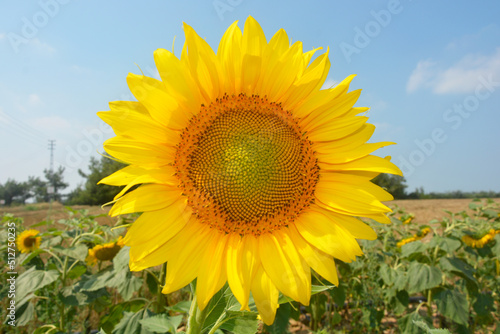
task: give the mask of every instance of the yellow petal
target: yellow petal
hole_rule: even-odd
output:
[[[123,112],[127,113],[131,111],[139,113],[150,117],[149,113],[145,106],[143,106],[140,102],[132,101],[113,101],[108,103],[111,111],[119,112]]]
[[[369,155],[361,158],[344,163],[325,163],[329,158],[323,158],[319,159],[319,165],[322,170],[327,171],[367,171],[381,173],[387,173],[402,176],[402,171],[398,167],[388,160],[377,156]],[[376,146],[382,143],[378,143],[376,144],[372,144]],[[393,200],[391,199],[385,199],[388,200]]]
[[[142,75],[137,75],[130,73],[127,77],[127,82],[132,93],[137,99],[140,102],[146,107],[152,118],[164,126],[174,129],[182,129],[187,125],[190,115],[189,113],[183,112],[175,98],[168,94],[164,85],[161,81]]]
[[[316,185],[315,195],[321,205],[329,209],[340,213],[349,212],[353,215],[360,216],[364,216],[364,214],[370,214],[384,212],[389,212],[390,209],[379,201],[388,201],[394,199],[391,195],[378,186],[363,178],[352,175],[337,173],[322,173],[320,177],[320,182]]]
[[[294,224],[290,224],[288,230],[290,237],[298,251],[310,267],[316,271],[320,275],[338,287],[338,277],[335,264],[333,257],[321,251],[317,248],[306,241],[298,232]]]
[[[333,165],[327,170],[366,170],[375,171],[388,170],[387,167],[391,165],[395,167],[392,163],[383,162],[376,159],[368,159],[369,161],[360,162],[360,160],[368,157],[369,154],[383,147],[396,144],[392,142],[380,142],[376,143],[366,143],[354,149],[350,149],[344,148],[337,150],[330,148],[327,150],[322,150],[318,151],[318,162],[330,165]],[[369,169],[363,169],[362,166],[370,166]],[[347,163],[352,162],[352,165]]]
[[[241,91],[241,61],[242,57],[241,44],[242,34],[240,29],[237,25],[238,21],[235,21],[226,31],[219,44],[217,55],[221,64],[221,68],[225,78],[225,87],[224,91],[229,95],[234,94],[239,94]]]
[[[306,101],[308,96],[314,91],[320,89],[326,78],[330,66],[330,62],[328,58],[328,49],[327,52],[317,57],[307,68],[304,73],[278,102],[283,102],[284,107],[290,110],[294,110],[296,106]]]
[[[275,64],[269,64],[263,72],[260,87],[262,94],[267,95],[270,101],[279,101],[284,94],[289,90],[305,66],[302,54],[302,42],[295,42],[284,54],[273,56],[278,58]]]
[[[320,250],[328,254],[345,262],[351,262],[357,256],[363,255],[358,244],[349,232],[344,229],[341,225],[337,224],[329,218],[326,214],[314,211],[310,211],[303,213],[295,223],[295,226],[300,234],[306,241]]]
[[[191,115],[199,111],[201,103],[199,90],[197,85],[191,76],[189,69],[186,64],[182,62],[171,52],[164,49],[157,49],[154,53],[154,60],[159,73],[165,87],[166,92],[178,102],[182,107],[184,113]]]
[[[186,198],[181,197],[166,208],[154,211],[143,212],[140,217],[136,220],[128,230],[126,235],[123,240],[126,245],[131,246],[133,250],[135,245],[148,244],[149,248],[153,248],[154,243],[163,244],[175,236],[187,223],[191,215],[191,210],[187,206]],[[141,258],[139,255],[137,259]]]
[[[184,31],[186,36],[187,52],[184,59],[188,62],[193,77],[196,81],[202,96],[203,96],[203,103],[207,105],[223,94],[224,84],[224,78],[219,60],[208,43],[198,35],[192,27],[184,23]]]
[[[164,185],[149,184],[142,186],[120,198],[113,206],[109,212],[109,215],[113,217],[122,214],[150,211],[162,209],[168,206],[181,196],[181,191],[175,187],[166,186]]]
[[[291,298],[300,302],[305,305],[309,304],[311,288],[310,275],[310,268],[300,256],[288,235],[281,231],[275,231],[272,233],[264,234],[259,237],[259,251],[263,267],[268,275],[279,290]]]
[[[227,280],[226,267],[226,247],[228,236],[215,230],[210,233],[214,234],[206,250],[201,256],[201,263],[198,271],[196,288],[198,307],[202,310],[207,306],[214,294],[222,288]]]
[[[252,95],[257,84],[261,72],[262,58],[263,53],[267,45],[267,43],[264,32],[258,23],[253,17],[249,16],[246,20],[242,37],[241,47],[242,53],[242,91],[248,95]]]
[[[324,142],[336,140],[345,137],[354,133],[360,129],[364,125],[368,119],[368,117],[343,117],[331,121],[329,124],[325,124],[310,131],[307,134],[308,139],[314,142]]]
[[[249,310],[248,304],[252,279],[255,275],[257,268],[260,264],[258,261],[258,243],[256,238],[250,234],[242,237],[238,234],[230,234],[227,247],[227,276],[229,285],[234,295],[241,305],[241,310]]]
[[[191,229],[181,235],[181,232],[177,235],[168,247],[168,251],[167,273],[164,287],[162,292],[167,294],[177,290],[189,284],[200,272],[200,268],[202,260],[206,254],[210,251],[209,245],[211,241],[215,236],[216,231],[211,231],[206,225],[196,222],[197,228],[195,231]]]
[[[252,295],[254,299],[257,309],[263,321],[267,325],[271,325],[274,321],[276,313],[276,309],[278,308],[279,304],[278,305],[279,292],[269,277],[264,270],[261,265],[257,270],[254,278],[252,281]]]
[[[337,117],[337,113],[331,116],[331,111],[337,103],[337,98],[343,99],[348,90],[349,86],[355,75],[351,75],[334,87],[313,92],[301,105],[296,108],[293,112],[297,117],[302,118],[307,117],[303,123],[303,125],[307,125],[307,123],[316,117],[321,115],[325,115],[325,117]]]
[[[171,146],[161,145],[139,142],[135,140],[121,136],[116,136],[105,141],[103,146],[106,152],[112,156],[127,163],[152,168],[164,166],[173,162],[175,152],[175,148]]]
[[[173,186],[177,186],[179,182],[177,178],[174,176],[175,172],[174,168],[171,166],[164,166],[159,169],[155,169],[143,170],[143,173],[128,182],[128,183],[113,199],[117,199],[124,195],[132,187],[139,184],[143,184],[152,183]]]
[[[338,224],[342,226],[346,230],[355,238],[359,239],[372,240],[377,239],[377,235],[373,229],[369,226],[360,220],[359,218],[340,214],[333,212],[323,212]]]

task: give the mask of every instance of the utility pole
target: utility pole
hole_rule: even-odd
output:
[[[49,140],[49,144],[48,148],[50,151],[50,173],[53,178],[54,168],[54,158],[55,140]],[[52,204],[54,196],[55,190],[55,185],[49,183],[47,186],[47,193],[49,197],[49,202],[50,202],[49,206],[48,217],[47,219],[49,220],[52,209]]]
[[[53,171],[53,163],[54,157],[53,153],[55,148],[55,140],[49,140],[49,147],[48,147],[50,151],[50,168],[51,174]]]

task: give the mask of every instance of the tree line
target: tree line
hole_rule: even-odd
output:
[[[4,184],[0,184],[0,200],[2,200],[3,205],[9,206],[15,204],[24,204],[28,199],[32,199],[36,202],[48,202],[51,200],[62,201],[61,191],[68,187],[69,184],[65,182],[63,176],[65,168],[60,166],[58,169],[54,171],[46,169],[44,171],[45,180],[38,177],[30,176],[27,181],[18,182],[18,181],[9,178]]]

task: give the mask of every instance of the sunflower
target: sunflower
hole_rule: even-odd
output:
[[[88,250],[88,255],[86,259],[87,264],[91,266],[95,265],[99,261],[111,261],[121,249],[124,245],[123,238],[120,236],[118,240],[111,242],[99,245],[97,245],[92,248]]]
[[[21,253],[28,253],[37,249],[40,247],[41,239],[41,237],[35,237],[40,233],[38,230],[34,229],[30,229],[22,232],[17,238],[17,245],[19,250],[21,250]]]
[[[464,243],[470,247],[475,248],[482,248],[491,241],[494,240],[495,235],[497,231],[493,229],[490,229],[487,233],[482,236],[483,237],[478,238],[472,237],[474,236],[466,235],[462,236],[462,240]]]
[[[259,24],[249,16],[242,32],[235,21],[226,31],[216,53],[189,25],[183,24],[186,40],[180,58],[163,48],[155,51],[154,58],[161,80],[129,73],[126,81],[138,102],[120,101],[110,103],[111,110],[97,114],[114,129],[116,136],[103,143],[106,153],[130,165],[100,181],[106,184],[126,187],[117,195],[110,216],[138,212],[143,213],[132,225],[124,239],[130,250],[130,269],[136,271],[168,262],[163,293],[174,292],[197,278],[196,297],[202,311],[216,292],[227,282],[244,310],[248,310],[250,293],[264,322],[269,325],[274,321],[279,292],[307,306],[311,293],[311,268],[336,286],[338,282],[334,258],[350,263],[363,253],[355,239],[376,239],[376,233],[357,217],[368,217],[383,223],[390,222],[385,213],[391,210],[380,201],[393,200],[391,195],[370,181],[380,173],[402,174],[391,161],[369,154],[391,142],[367,143],[375,128],[364,114],[369,109],[354,107],[361,91],[347,91],[354,74],[332,88],[322,89],[330,66],[327,51],[311,60],[319,48],[303,53],[301,41],[291,44],[284,29],[279,30],[268,42]],[[141,184],[137,189],[127,192],[131,187]]]

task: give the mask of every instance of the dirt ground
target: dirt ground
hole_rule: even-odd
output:
[[[60,219],[67,219],[70,215],[63,204],[55,202],[51,205],[48,203],[44,203],[30,204],[22,206],[4,207],[0,207],[0,217],[7,213],[13,214],[14,216],[24,218],[24,227],[28,227],[36,223],[49,219],[56,221]],[[75,210],[87,209],[90,215],[99,215],[104,214],[105,216],[96,219],[99,223],[107,225],[114,225],[115,219],[106,215],[110,208],[110,206],[103,208],[96,206],[88,206],[79,205],[70,207]]]
[[[425,199],[423,200],[397,200],[385,203],[393,209],[397,206],[405,209],[407,213],[413,213],[415,216],[415,222],[426,223],[434,219],[439,219],[449,215],[443,210],[448,210],[455,213],[465,210],[469,210],[468,206],[472,199]],[[0,217],[5,213],[11,213],[18,217],[24,218],[24,223],[26,227],[30,226],[46,219],[52,219],[57,221],[59,219],[68,218],[68,213],[62,204],[56,202],[50,207],[49,203],[29,204],[24,206],[10,207],[0,207]],[[101,224],[114,225],[116,218],[112,218],[106,215],[110,208],[110,206],[103,208],[96,206],[71,206],[75,210],[87,209],[91,215],[97,215],[104,214],[104,216],[96,218]],[[500,204],[500,198],[494,200]]]
[[[445,211],[446,210],[456,213],[464,210],[471,212],[467,205],[473,201],[470,199],[424,199],[420,200],[394,200],[385,204],[394,209],[396,205],[400,208],[404,208],[407,213],[413,213],[415,216],[414,222],[423,223],[427,223],[434,219],[438,219],[449,216]],[[500,204],[500,198],[495,199],[495,201]]]

